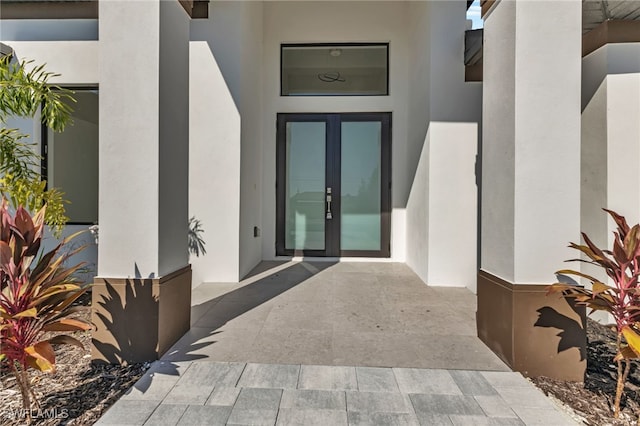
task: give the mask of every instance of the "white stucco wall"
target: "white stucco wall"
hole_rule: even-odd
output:
[[[608,208],[615,210],[628,217],[632,224],[638,223],[640,219],[640,191],[634,190],[640,187],[640,66],[636,72],[625,74],[611,74],[607,76],[607,143],[608,147],[607,164]],[[640,55],[640,47],[634,54]]]
[[[430,139],[429,128],[430,115],[431,63],[430,12],[430,2],[411,2],[409,6],[408,14],[409,46],[410,51],[408,59],[409,76],[408,81],[412,89],[408,94],[408,108],[409,120],[407,158],[409,162],[407,175],[412,177],[412,182],[406,205],[406,222],[405,226],[406,240],[405,261],[423,281],[427,282],[429,267],[429,180],[430,154],[429,143]]]
[[[258,65],[263,63],[263,1],[243,2],[243,10],[245,18],[245,32],[243,41],[241,111],[242,111],[241,130],[242,137],[241,144],[240,208],[240,219],[239,274],[241,278],[248,274],[262,259],[262,206],[263,194],[262,189],[263,145],[263,113],[262,106],[263,84],[263,70]],[[254,237],[254,227],[259,227],[259,235]]]
[[[190,109],[192,113],[190,145],[190,214],[202,221],[207,254],[198,258],[191,257],[194,274],[193,283],[212,281],[237,281],[262,259],[260,239],[253,236],[253,226],[261,227],[261,214],[262,120],[261,116],[262,70],[262,2],[221,2],[210,3],[209,19],[191,21],[191,54]]]
[[[137,268],[143,277],[158,274],[158,190],[159,155],[158,151],[159,129],[158,113],[159,105],[159,4],[154,5],[150,2],[132,2],[125,6],[123,2],[101,2],[99,7],[100,23],[100,62],[111,63],[116,61],[127,64],[127,78],[123,78],[121,67],[100,67],[100,115],[102,119],[99,134],[100,143],[99,158],[99,216],[100,228],[99,275],[106,277],[135,277]],[[138,214],[147,211],[146,215]]]
[[[46,64],[46,69],[61,75],[50,79],[50,83],[69,85],[83,85],[96,86],[99,80],[99,63],[98,59],[99,49],[99,41],[7,41],[0,39],[3,43],[7,44],[13,48],[19,60],[33,60],[33,65]]]
[[[640,193],[631,189],[640,186],[640,89],[640,43],[605,45],[583,59],[583,96],[582,129],[581,230],[599,245],[611,247],[615,225],[601,209],[608,208],[626,216],[629,223],[634,224],[640,221]]]
[[[565,246],[579,235],[580,139],[581,48],[582,2],[577,0],[554,3],[550,9],[530,1],[519,4],[516,13],[517,26],[522,29],[517,32],[516,59],[516,115],[515,120],[516,142],[515,163],[515,253],[515,281],[522,283],[555,283],[554,273],[570,252]],[[536,61],[530,60],[535,53]]]
[[[515,2],[506,1],[499,4],[485,20],[484,32],[483,63],[483,142],[482,204],[481,225],[482,238],[481,249],[482,268],[509,281],[514,280],[514,212],[513,195],[514,191],[515,121],[515,39],[509,35],[515,34]]]
[[[231,94],[207,41],[190,41],[190,126],[189,215],[201,221],[204,232],[202,236],[205,242],[206,255],[198,257],[191,256],[194,285],[207,281],[238,281],[239,241],[238,237],[239,221],[240,129],[240,116]]]
[[[408,2],[333,2],[329,4],[321,2],[285,2],[264,2],[264,8],[263,129],[263,169],[262,180],[263,204],[262,219],[262,255],[264,259],[275,259],[275,232],[276,214],[275,201],[276,117],[278,112],[392,112],[392,222],[391,251],[393,260],[404,261],[405,235],[403,220],[409,186],[407,175],[408,46],[407,17]],[[389,96],[301,97],[279,97],[280,43],[308,43],[341,42],[389,42],[390,65]]]
[[[640,43],[606,45],[586,56],[583,60],[581,183],[581,229],[600,247],[612,248],[615,224],[601,208],[611,209],[626,217],[631,226],[640,221],[640,194],[635,190],[640,184],[640,85]],[[583,263],[582,272],[605,279],[601,269]],[[612,321],[605,315],[595,315],[596,319],[606,322]],[[588,281],[583,279],[582,284],[588,285]]]
[[[165,275],[186,266],[189,262],[188,243],[188,233],[189,143],[189,54],[190,19],[178,1],[160,1],[159,74],[159,180],[159,194],[158,205],[159,215],[157,232],[159,244],[158,250],[159,264],[158,269],[160,276]]]
[[[419,156],[419,161],[414,176],[413,183],[407,204],[406,211],[406,263],[424,282],[428,282],[429,274],[430,236],[429,232],[430,210],[429,200],[430,195],[429,191],[430,187],[429,174],[431,163],[430,152],[431,128],[426,133]]]
[[[408,181],[411,187],[406,210],[406,262],[427,283],[433,285],[465,286],[475,291],[477,266],[477,216],[476,155],[478,151],[478,127],[480,123],[482,87],[480,83],[465,83],[464,77],[463,49],[466,24],[464,2],[412,2],[409,6],[410,47],[409,62],[409,112],[407,153]]]
[[[582,113],[581,138],[581,218],[580,227],[581,231],[586,232],[595,243],[603,247],[608,244],[608,227],[606,215],[601,209],[608,205],[607,154],[607,85],[605,79],[596,92],[590,95],[588,102]],[[582,265],[587,273],[588,265]]]
[[[532,1],[500,2],[485,20],[484,85],[485,89],[484,108],[483,156],[482,267],[488,272],[515,283],[550,283],[556,281],[553,272],[562,267],[563,261],[573,254],[565,246],[579,237],[580,197],[580,112],[581,22],[581,2],[577,0],[549,3]]]
[[[452,123],[431,121],[428,144],[424,147],[429,149],[429,192],[428,207],[429,211],[428,234],[429,253],[428,260],[428,274],[425,282],[430,285],[466,287],[475,292],[476,288],[477,266],[477,187],[474,173],[476,163],[478,123]]]
[[[144,2],[100,1],[100,62],[105,63],[123,63],[127,67],[103,66],[100,70],[100,193],[99,208],[100,234],[99,275],[105,277],[162,276],[187,264],[186,228],[187,217],[186,195],[187,191],[188,101],[188,17],[177,2],[148,1]]]

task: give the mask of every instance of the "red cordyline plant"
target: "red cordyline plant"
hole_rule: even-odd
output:
[[[70,306],[88,288],[78,285],[73,278],[73,274],[81,265],[67,267],[64,262],[79,250],[67,251],[61,250],[73,236],[66,239],[49,252],[39,255],[44,231],[45,206],[32,217],[24,208],[19,207],[13,216],[9,211],[5,199],[0,205],[0,360],[7,364],[14,374],[22,396],[24,410],[31,410],[33,401],[38,404],[33,394],[27,372],[31,368],[44,372],[53,372],[55,368],[55,357],[52,345],[61,344],[72,344],[82,348],[82,344],[71,336],[58,334],[53,337],[51,332],[64,332],[83,331],[91,328],[89,323],[68,317],[82,308]]]
[[[640,289],[639,285],[640,271],[640,223],[630,227],[624,217],[611,210],[604,209],[615,221],[617,229],[614,233],[613,250],[601,250],[590,240],[586,234],[582,233],[585,245],[572,243],[568,246],[581,252],[589,259],[576,259],[568,260],[584,262],[603,268],[613,286],[607,285],[595,277],[573,270],[560,270],[555,274],[570,274],[591,280],[592,288],[588,289],[580,286],[558,283],[549,287],[549,293],[562,293],[565,298],[573,299],[578,303],[591,308],[590,314],[599,310],[606,311],[614,317],[617,336],[617,353],[614,359],[617,364],[617,383],[614,407],[614,417],[618,418],[620,410],[620,403],[625,384],[630,368],[630,359],[640,358]]]

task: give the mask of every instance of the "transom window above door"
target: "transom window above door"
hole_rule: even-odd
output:
[[[343,44],[281,44],[281,96],[383,96],[388,95],[389,67],[389,43],[347,43]]]

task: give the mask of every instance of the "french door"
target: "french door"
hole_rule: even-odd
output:
[[[276,251],[278,255],[313,256],[345,256],[390,257],[391,157],[391,113],[344,113],[340,114],[277,114],[277,198]]]

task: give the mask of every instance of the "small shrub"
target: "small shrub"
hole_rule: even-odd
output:
[[[78,340],[68,335],[60,334],[47,338],[47,332],[63,332],[84,331],[91,328],[89,323],[69,317],[82,308],[72,306],[73,302],[88,288],[75,282],[73,275],[81,265],[66,267],[65,262],[80,249],[71,251],[63,250],[71,237],[64,240],[49,252],[41,253],[46,207],[42,207],[32,218],[25,208],[19,207],[13,216],[9,211],[7,201],[3,200],[0,206],[0,359],[7,363],[14,374],[21,393],[24,409],[31,410],[33,393],[26,372],[31,368],[44,372],[53,372],[55,368],[55,357],[52,345],[61,344],[82,345]]]
[[[589,259],[574,259],[568,260],[583,262],[597,266],[603,269],[613,285],[611,286],[592,276],[573,270],[560,270],[555,274],[568,274],[589,279],[593,288],[588,289],[581,286],[559,283],[551,285],[548,289],[549,293],[561,293],[566,298],[574,299],[578,303],[591,308],[590,314],[599,310],[608,312],[614,318],[617,335],[617,353],[614,360],[617,364],[617,382],[614,406],[614,417],[618,418],[620,410],[620,402],[630,367],[630,359],[640,358],[640,289],[638,285],[640,274],[640,223],[630,227],[624,217],[610,210],[605,210],[617,224],[612,250],[600,249],[592,242],[586,234],[582,233],[585,245],[570,243],[570,247],[583,253]]]

